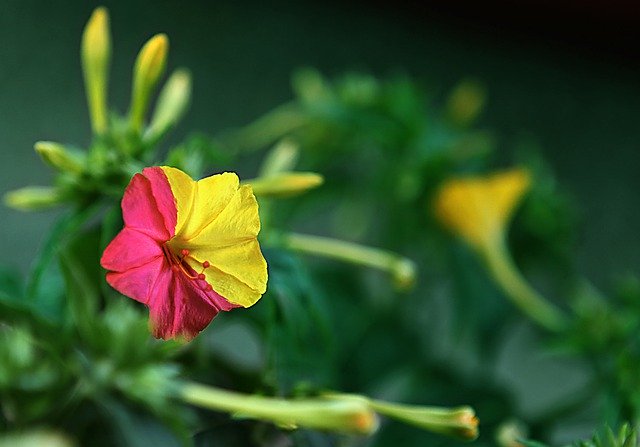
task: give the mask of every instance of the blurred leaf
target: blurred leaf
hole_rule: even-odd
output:
[[[26,292],[26,299],[33,302],[34,307],[41,315],[61,323],[63,315],[63,304],[64,284],[57,260],[59,251],[77,231],[101,209],[102,203],[97,203],[81,211],[71,211],[59,219],[49,234],[34,263],[28,282]]]

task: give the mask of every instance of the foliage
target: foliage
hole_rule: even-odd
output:
[[[384,79],[351,72],[331,81],[311,68],[293,74],[293,99],[245,126],[214,135],[194,134],[172,147],[163,148],[163,140],[183,114],[190,97],[190,75],[177,69],[164,86],[147,126],[144,121],[150,96],[166,64],[166,36],[154,37],[142,50],[135,68],[131,113],[123,116],[108,111],[105,97],[92,91],[96,84],[106,89],[103,75],[111,55],[109,38],[87,47],[97,30],[87,26],[83,57],[94,136],[86,150],[40,141],[35,150],[58,172],[53,186],[10,192],[6,203],[22,210],[64,205],[67,211],[51,230],[28,277],[0,269],[0,432],[0,443],[18,443],[17,437],[49,436],[61,445],[254,445],[363,445],[361,437],[300,429],[273,417],[279,428],[231,409],[231,416],[188,407],[180,390],[185,382],[196,381],[263,396],[332,400],[327,389],[410,403],[455,407],[453,413],[440,413],[447,422],[437,427],[424,422],[423,412],[341,393],[333,396],[436,432],[474,438],[475,416],[464,405],[473,406],[482,423],[476,446],[494,445],[494,435],[506,420],[521,420],[531,438],[551,442],[551,433],[577,414],[587,412],[595,423],[616,425],[640,419],[640,279],[622,278],[607,296],[580,277],[575,262],[578,205],[561,188],[536,148],[500,157],[494,135],[475,126],[485,95],[478,83],[464,80],[447,98],[428,98],[424,88],[407,76]],[[131,176],[147,165],[172,165],[196,177],[220,171],[220,164],[244,171],[255,168],[262,224],[260,240],[270,268],[268,292],[253,309],[220,316],[191,344],[151,340],[144,307],[115,293],[105,282],[98,258],[123,224],[118,203]],[[512,222],[504,222],[499,246],[476,248],[441,224],[433,208],[444,184],[461,175],[483,178],[501,166],[515,164],[530,174],[531,184]],[[560,396],[537,413],[524,411],[511,384],[496,377],[502,349],[522,325],[536,333],[526,358],[546,355],[557,361],[579,361],[589,381],[576,396]],[[386,420],[368,445],[459,445],[455,441]],[[609,431],[575,446],[622,447],[636,445],[636,431],[624,426],[618,434]],[[558,309],[560,325],[546,325],[521,303],[538,299]],[[90,23],[108,24],[106,12],[100,8]],[[515,438],[500,445],[519,445]],[[322,234],[321,238],[292,231]]]

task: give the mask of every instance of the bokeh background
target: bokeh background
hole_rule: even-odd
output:
[[[79,35],[93,8],[102,3],[110,8],[114,41],[111,99],[119,109],[125,111],[130,88],[130,67],[141,44],[156,32],[166,32],[171,38],[170,67],[185,66],[193,71],[195,89],[192,108],[186,120],[189,128],[211,133],[245,124],[291,97],[290,74],[297,67],[312,66],[331,76],[355,69],[381,76],[402,72],[418,80],[433,97],[444,94],[462,78],[475,78],[487,88],[488,102],[479,125],[493,131],[504,154],[524,139],[540,147],[564,188],[577,198],[583,231],[580,237],[580,267],[597,283],[607,280],[611,271],[637,271],[640,264],[640,212],[637,195],[640,190],[638,124],[640,117],[639,7],[623,2],[483,2],[481,7],[472,2],[347,2],[306,0],[246,1],[152,1],[58,2],[1,0],[0,9],[0,192],[31,184],[49,184],[51,174],[31,148],[37,139],[86,144],[90,136],[79,62]],[[0,263],[26,270],[55,213],[45,212],[32,217],[1,207]]]
[[[312,66],[331,77],[354,69],[382,77],[402,73],[418,81],[431,98],[443,99],[461,79],[475,79],[486,88],[488,102],[477,126],[492,131],[506,164],[516,146],[526,143],[539,148],[555,172],[562,188],[575,198],[581,223],[577,254],[579,270],[598,285],[607,285],[612,273],[640,272],[640,209],[637,196],[640,186],[640,139],[638,133],[640,114],[640,9],[624,3],[521,2],[518,6],[504,2],[438,2],[432,3],[298,0],[256,1],[211,1],[51,2],[0,0],[0,192],[31,184],[50,184],[52,174],[31,148],[37,139],[79,144],[89,143],[90,133],[79,60],[80,34],[93,8],[102,3],[110,9],[114,48],[110,102],[123,112],[128,105],[132,64],[141,45],[156,32],[168,33],[171,43],[169,69],[185,65],[193,72],[194,86],[192,108],[175,135],[188,128],[212,134],[248,123],[292,97],[290,75],[298,67]],[[512,381],[521,392],[520,400],[535,406],[570,382],[580,383],[581,369],[569,364],[548,364],[543,373],[527,373],[527,331],[514,334],[514,342],[504,347],[503,380]],[[57,211],[26,215],[1,206],[0,263],[26,272]],[[593,426],[583,427],[578,435],[588,434]]]

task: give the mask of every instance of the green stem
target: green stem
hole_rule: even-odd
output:
[[[515,305],[524,313],[541,326],[551,331],[559,331],[566,325],[566,317],[559,309],[534,290],[521,274],[513,262],[503,241],[497,238],[495,243],[489,244],[480,252],[495,280]]]
[[[224,390],[187,381],[179,390],[179,397],[185,402],[199,407],[231,413],[237,416],[270,421],[278,425],[290,428],[301,426],[308,428],[346,433],[369,434],[375,432],[378,426],[377,416],[365,403],[353,401],[331,401],[323,399],[310,399],[290,400],[243,394]]]
[[[380,249],[320,236],[313,236],[294,233],[283,234],[283,242],[285,247],[298,252],[330,258],[359,265],[370,267],[389,272],[393,277],[397,287],[403,289],[413,286],[415,279],[415,265],[411,260],[395,253]]]

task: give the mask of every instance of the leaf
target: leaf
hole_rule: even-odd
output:
[[[100,295],[96,285],[96,281],[91,278],[86,268],[86,264],[82,264],[77,261],[72,252],[64,252],[60,258],[60,262],[66,286],[66,291],[67,303],[70,320],[77,328],[81,335],[85,337],[90,337],[95,330],[96,327],[93,321],[97,316]]]
[[[49,234],[33,265],[26,289],[26,299],[32,303],[35,310],[40,314],[54,321],[61,323],[63,319],[63,306],[64,282],[57,262],[57,256],[60,250],[76,232],[102,208],[102,203],[97,203],[81,211],[73,211],[63,216],[55,225]]]

